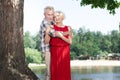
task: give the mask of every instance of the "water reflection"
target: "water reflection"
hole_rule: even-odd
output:
[[[100,67],[102,66],[92,67],[88,66],[88,67],[75,68],[74,67],[71,71],[72,80],[120,80],[120,67]],[[40,72],[35,72],[38,77],[42,80],[45,80],[45,72],[44,74],[45,70],[46,69],[41,69]]]

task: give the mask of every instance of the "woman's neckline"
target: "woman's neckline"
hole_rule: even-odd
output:
[[[54,24],[58,27],[64,28],[66,26],[64,25],[58,25]]]

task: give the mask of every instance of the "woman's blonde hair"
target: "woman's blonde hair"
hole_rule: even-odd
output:
[[[55,11],[55,13],[57,13],[63,16],[63,19],[65,19],[65,14],[61,11]]]

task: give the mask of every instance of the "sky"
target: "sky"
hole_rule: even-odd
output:
[[[92,10],[90,6],[80,6],[80,0],[76,1],[77,0],[24,0],[24,32],[28,31],[33,35],[37,34],[39,32],[41,21],[42,21],[44,17],[43,12],[45,7],[48,6],[53,6],[55,10],[59,10],[63,12],[65,15],[65,17],[64,24],[67,25],[71,26],[73,29],[77,30],[84,27],[86,30],[95,31],[95,32],[98,31],[102,32],[104,34],[110,33],[113,30],[119,30],[120,16],[120,8],[116,9],[116,14],[114,15],[108,13],[110,12],[105,9],[98,9],[100,8],[93,9]]]

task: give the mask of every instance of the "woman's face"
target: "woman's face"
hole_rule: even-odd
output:
[[[61,23],[63,21],[64,17],[62,13],[56,13],[58,12],[54,13],[54,21],[57,23]]]

